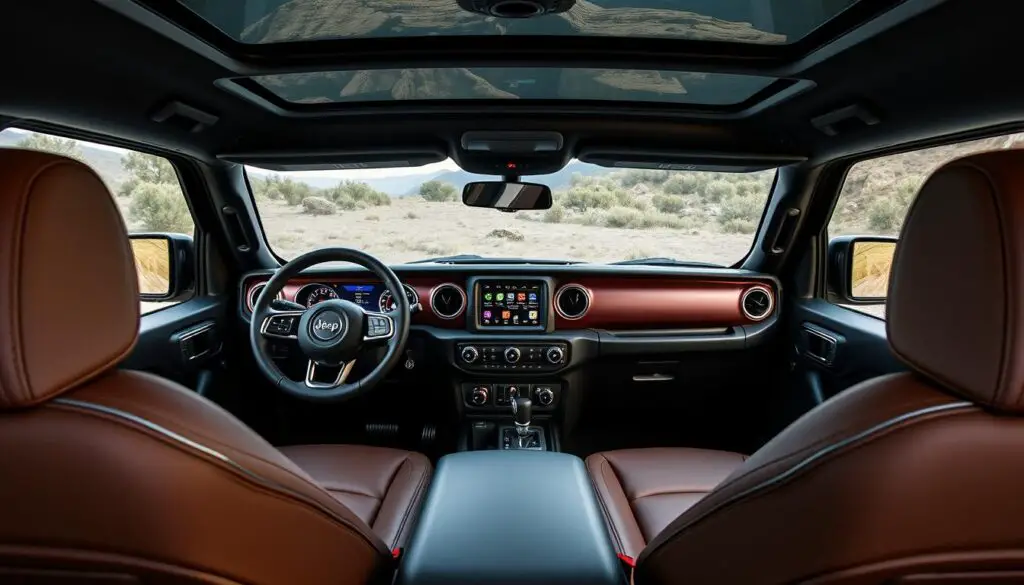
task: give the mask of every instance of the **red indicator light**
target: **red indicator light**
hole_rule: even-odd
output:
[[[516,163],[512,162],[508,162],[506,166],[509,169],[515,169],[516,167]]]

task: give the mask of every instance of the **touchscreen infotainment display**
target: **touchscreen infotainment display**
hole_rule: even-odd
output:
[[[546,286],[543,281],[531,280],[516,281],[510,280],[479,280],[477,287],[477,297],[476,301],[478,323],[483,327],[532,327],[543,326],[545,322],[544,307],[546,307]]]

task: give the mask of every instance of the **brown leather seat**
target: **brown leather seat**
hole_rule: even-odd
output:
[[[620,450],[595,454],[587,458],[586,463],[613,539],[619,553],[634,558],[640,554],[644,547],[674,519],[692,506],[723,480],[745,460],[745,456],[729,452],[680,448],[653,448]]]
[[[138,581],[166,583],[350,583],[389,582],[393,566],[391,550],[406,539],[431,473],[430,463],[421,455],[386,449],[345,446],[307,446],[277,450],[224,410],[181,386],[152,375],[114,369],[135,345],[139,323],[137,277],[123,221],[102,181],[82,163],[38,152],[0,149],[0,478],[0,581],[117,583]]]
[[[894,263],[889,289],[887,330],[892,350],[909,366],[910,372],[869,380],[845,391],[803,416],[733,471],[717,487],[673,520],[649,518],[659,511],[640,508],[638,524],[653,529],[667,523],[638,556],[633,576],[637,585],[722,583],[945,584],[1024,582],[1024,424],[1024,228],[1024,151],[1000,151],[968,157],[940,167],[925,183],[906,220]],[[621,486],[641,485],[637,477],[670,459],[647,460],[642,470],[619,463],[614,453],[592,459],[592,471],[604,459],[619,471]],[[605,507],[622,516],[632,513],[624,503],[601,492],[602,479],[594,477]],[[682,475],[690,457],[674,457]]]

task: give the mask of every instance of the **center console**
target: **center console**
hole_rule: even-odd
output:
[[[559,452],[464,452],[446,456],[440,459],[415,529],[400,562],[395,585],[468,585],[521,583],[627,585],[627,579],[617,557],[582,460]]]

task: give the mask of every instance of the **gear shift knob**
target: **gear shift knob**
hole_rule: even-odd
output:
[[[532,412],[532,400],[528,397],[520,397],[516,396],[511,403],[514,421],[518,428],[525,428],[530,425]]]

